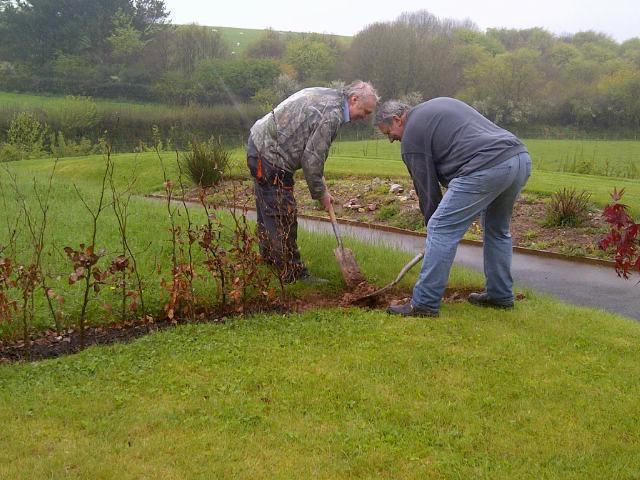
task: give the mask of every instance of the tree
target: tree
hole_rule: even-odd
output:
[[[108,39],[108,41],[112,48],[112,57],[117,61],[124,63],[140,52],[146,43],[142,38],[142,32],[134,28],[133,23],[133,18],[121,10],[114,15],[114,31]]]
[[[373,82],[384,97],[395,97],[412,92],[418,92],[425,98],[446,95],[455,95],[460,85],[461,69],[458,53],[455,48],[459,41],[455,33],[460,29],[474,28],[469,22],[458,22],[446,19],[441,20],[425,11],[402,14],[397,21],[392,22],[376,23],[367,27],[355,36],[346,55],[342,77],[347,78],[367,78]]]
[[[254,58],[258,59],[262,58],[273,59],[279,59],[283,57],[286,47],[286,45],[282,35],[269,28],[262,33],[259,38],[250,43],[245,51],[245,56],[248,58]]]
[[[522,48],[526,48],[537,51],[541,53],[545,53],[555,44],[555,40],[552,34],[542,28],[536,27],[534,28],[520,30],[514,29],[493,29],[491,28],[487,30],[487,37],[496,40],[509,51],[514,51]]]
[[[279,64],[271,60],[257,59],[235,59],[233,60],[206,60],[201,62],[193,76],[195,85],[194,89],[198,100],[204,103],[231,103],[247,101],[258,92],[263,89],[272,87],[280,72]]]
[[[330,80],[334,73],[337,55],[326,43],[309,38],[293,40],[287,45],[285,57],[286,62],[294,68],[296,72],[298,80],[304,83],[310,81],[321,82]]]
[[[542,83],[542,78],[539,67],[540,53],[529,49],[521,48],[517,50],[493,57],[488,57],[468,70],[465,77],[468,87],[462,96],[486,116],[497,123],[520,123],[526,121],[532,113],[536,98]]]
[[[225,58],[230,57],[230,52],[220,33],[209,27],[192,24],[188,25],[180,26],[171,34],[169,49],[169,68],[180,72],[187,75],[192,75],[195,71],[199,63],[205,60]]]
[[[640,38],[636,37],[623,42],[620,48],[622,54],[624,58],[636,64],[636,68],[640,68]]]
[[[0,16],[0,42],[3,56],[7,59],[25,61],[38,66],[42,66],[59,54],[76,55],[86,55],[94,60],[105,61],[112,50],[109,40],[116,27],[115,18],[119,11],[132,18],[132,27],[144,34],[149,27],[163,21],[167,15],[163,0],[93,0],[3,0]]]
[[[144,33],[147,36],[155,32],[155,28],[164,24],[169,16],[169,13],[163,0],[135,0],[133,22],[134,27],[139,31]]]
[[[640,129],[640,71],[629,65],[626,69],[621,69],[610,75],[603,77],[598,86],[598,90],[601,96],[601,110],[600,115],[607,118],[609,124],[614,125],[624,124],[637,130]]]

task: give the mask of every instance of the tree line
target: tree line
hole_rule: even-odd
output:
[[[123,98],[181,104],[208,104],[255,103],[267,108],[301,87],[313,85],[338,85],[359,77],[373,82],[385,98],[402,98],[412,103],[438,96],[453,96],[465,100],[493,120],[507,126],[566,125],[588,130],[606,129],[636,131],[640,126],[640,37],[618,43],[605,34],[592,31],[557,36],[541,28],[480,30],[473,22],[439,18],[426,11],[404,13],[395,20],[368,25],[348,42],[336,36],[313,34],[291,36],[267,29],[238,56],[217,30],[201,25],[169,25],[167,8],[162,0],[0,0],[0,89]]]

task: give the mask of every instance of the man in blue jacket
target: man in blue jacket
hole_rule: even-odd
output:
[[[509,227],[515,200],[531,174],[531,159],[523,143],[514,135],[496,125],[466,104],[453,98],[435,98],[412,108],[398,101],[386,101],[376,113],[375,125],[392,141],[401,140],[402,158],[413,180],[427,228],[426,246],[422,269],[413,291],[412,298],[407,304],[389,307],[389,313],[407,316],[437,316],[459,241],[475,219],[480,215],[484,238],[484,271],[486,279],[486,290],[482,293],[472,293],[468,298],[472,304],[502,308],[512,308],[514,303],[513,284],[511,273],[512,243]],[[447,189],[443,196],[441,186]]]

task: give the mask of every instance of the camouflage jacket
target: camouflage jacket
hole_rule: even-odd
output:
[[[345,99],[343,93],[335,89],[316,87],[301,90],[280,103],[275,109],[256,122],[251,130],[250,136],[262,158],[277,167],[292,173],[301,168],[302,169],[312,197],[317,200],[322,197],[325,191],[323,179],[324,166],[331,144],[344,120],[344,107]]]

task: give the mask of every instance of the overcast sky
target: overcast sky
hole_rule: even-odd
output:
[[[556,34],[593,30],[604,32],[620,42],[633,37],[640,37],[640,0],[540,0],[524,2],[516,0],[429,0],[376,0],[351,2],[343,0],[323,0],[312,2],[296,0],[245,0],[241,1],[217,0],[165,0],[175,23],[195,23],[208,25],[264,29],[268,26],[277,30],[308,31],[346,35],[353,35],[370,23],[395,19],[402,12],[426,9],[437,16],[462,20],[467,18],[475,22],[482,30],[493,27],[516,28],[542,27]]]

